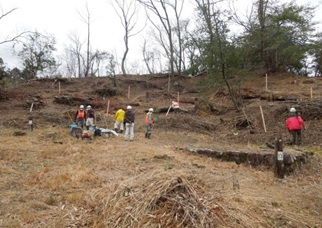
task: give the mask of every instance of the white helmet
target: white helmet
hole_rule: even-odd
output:
[[[149,108],[149,112],[153,112],[153,108]]]
[[[80,107],[80,109],[84,109],[84,105],[80,105],[79,109]]]
[[[292,107],[290,110],[291,113],[295,113],[296,111],[296,109]]]
[[[127,107],[127,110],[133,109],[132,108],[129,104]]]
[[[89,104],[87,107],[87,110],[91,110],[92,108]]]

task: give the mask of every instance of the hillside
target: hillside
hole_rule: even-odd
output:
[[[226,87],[218,86],[205,90],[201,87],[204,77],[174,77],[171,82],[171,93],[167,92],[169,77],[162,75],[134,75],[117,78],[117,89],[113,88],[111,78],[43,79],[30,81],[15,88],[0,90],[1,126],[0,164],[1,170],[0,227],[159,227],[268,227],[318,227],[322,225],[321,160],[321,123],[322,111],[320,106],[322,79],[276,74],[266,78],[260,75],[244,77],[240,85],[240,92],[244,106],[240,112],[235,111]],[[181,148],[206,148],[222,151],[230,150],[257,153],[275,153],[266,144],[273,144],[276,137],[283,138],[285,152],[310,152],[310,161],[282,180],[275,178],[272,168],[227,162],[188,152]],[[91,104],[96,113],[96,126],[112,129],[116,109],[131,104],[136,114],[134,142],[124,142],[122,133],[117,137],[98,137],[91,140],[73,138],[69,133],[74,114],[80,104]],[[285,127],[285,119],[291,106],[297,107],[306,123],[302,146],[287,145],[291,137]],[[151,107],[155,109],[155,122],[150,140],[144,138],[145,127],[144,122],[146,110]],[[182,111],[177,114],[163,112],[178,95]],[[33,118],[34,130],[30,133],[28,123],[29,118]]]

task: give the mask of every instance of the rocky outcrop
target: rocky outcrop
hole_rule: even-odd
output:
[[[275,156],[275,152],[254,152],[232,151],[218,151],[210,149],[204,148],[177,148],[177,149],[185,151],[196,154],[204,155],[218,159],[224,161],[234,162],[237,164],[247,164],[253,167],[264,166],[274,169],[276,163]],[[293,173],[295,170],[308,162],[310,155],[308,152],[284,152],[284,160],[283,158],[284,166],[284,170],[286,174]]]

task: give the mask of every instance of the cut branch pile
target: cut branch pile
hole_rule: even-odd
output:
[[[106,227],[208,227],[223,226],[224,222],[221,217],[224,212],[223,208],[217,211],[210,207],[200,199],[193,187],[185,177],[174,177],[170,179],[168,175],[158,176],[154,174],[148,178],[142,178],[134,180],[130,180],[122,185],[116,187],[110,197],[106,199],[104,208],[105,222]]]

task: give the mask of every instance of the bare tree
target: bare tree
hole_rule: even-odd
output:
[[[100,66],[103,61],[107,59],[108,59],[109,54],[107,52],[103,51],[96,50],[96,51],[91,57],[91,75],[93,76],[95,75],[100,76]]]
[[[147,50],[147,40],[144,40],[142,50],[144,62],[146,66],[149,73],[149,74],[153,74],[154,72],[154,53]]]
[[[70,38],[71,43],[67,49],[66,52],[68,53],[67,56],[67,68],[73,72],[74,70],[75,76],[80,78],[82,76],[83,68],[83,64],[82,47],[84,43],[84,42],[81,41],[80,38],[79,34],[77,32],[73,32],[73,33],[69,35],[69,40]]]
[[[124,29],[124,40],[125,50],[123,54],[121,65],[122,72],[125,76],[126,74],[126,69],[125,65],[127,56],[129,51],[129,39],[137,34],[142,31],[142,29],[138,30],[135,30],[135,26],[137,25],[138,19],[138,8],[136,0],[109,0],[110,3],[114,9],[118,16]]]
[[[169,4],[168,1],[164,0],[137,0],[142,4],[143,4],[146,8],[157,16],[161,23],[162,28],[163,28],[166,33],[168,41],[167,39],[169,46],[169,48],[164,45],[162,37],[160,40],[163,44],[162,45],[165,50],[165,53],[168,53],[169,59],[170,68],[170,72],[173,76],[174,72],[174,54],[173,41],[173,37],[172,30],[173,32],[173,27],[171,24],[171,20],[168,11]],[[162,30],[161,29],[158,24],[156,24],[154,20],[148,15],[149,20],[155,28],[159,31],[159,35],[161,36],[162,34],[160,30]],[[174,1],[177,2],[177,0]]]
[[[180,17],[182,9],[184,4],[184,0],[179,0],[181,1],[176,0],[172,1],[164,0],[138,0],[147,10],[151,12],[156,16],[161,24],[162,25],[158,25],[153,18],[148,13],[148,18],[151,23],[156,29],[158,33],[157,38],[158,36],[158,41],[161,45],[164,50],[164,52],[167,57],[169,61],[169,67],[170,75],[169,73],[168,91],[170,91],[171,78],[174,74],[175,70],[175,39],[174,35],[177,34],[178,36],[178,41],[181,46],[181,39],[180,28]],[[172,24],[172,17],[173,13],[175,18],[175,25]],[[179,54],[179,61],[181,61],[181,54]],[[181,53],[181,47],[177,48]],[[177,33],[174,33],[175,28],[177,31]],[[165,39],[164,34],[167,34]],[[177,66],[180,67],[180,64]]]
[[[174,53],[175,53],[177,57],[177,61],[174,61],[175,65],[176,63],[176,68],[180,76],[182,69],[182,64],[184,63],[183,58],[183,49],[182,32],[182,28],[186,28],[183,26],[182,25],[180,20],[182,11],[183,10],[184,0],[182,0],[180,6],[178,6],[178,2],[176,1],[174,1],[174,3],[168,5],[172,8],[175,15],[175,27],[174,31],[176,35],[177,39],[177,48],[174,45]]]
[[[86,4],[86,11],[83,16],[83,14],[79,12],[78,13],[84,23],[86,24],[87,28],[87,38],[86,53],[86,57],[83,61],[84,67],[84,77],[90,76],[89,75],[91,64],[91,59],[90,61],[91,55],[91,51],[90,38],[91,32],[90,28],[91,22],[91,14],[88,7],[88,4]]]
[[[21,41],[19,39],[23,37],[24,35],[29,33],[29,31],[24,31],[17,34],[10,36],[6,36],[0,40],[0,45],[3,44],[13,42],[17,42]],[[0,16],[0,20],[1,20],[9,15],[18,9],[19,8],[12,8],[11,10],[7,11],[3,11],[3,10],[0,4],[1,13]]]

